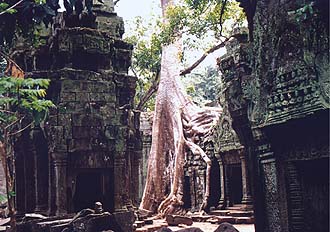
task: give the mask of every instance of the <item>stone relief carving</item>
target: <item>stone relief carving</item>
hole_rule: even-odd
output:
[[[328,54],[325,56],[320,56],[316,58],[315,67],[316,65],[316,72],[319,80],[319,84],[321,101],[324,105],[325,107],[329,108],[330,106],[330,78],[329,80],[330,73],[329,58]]]
[[[230,116],[230,114],[228,110],[228,105],[224,105],[223,115],[218,124],[215,128],[214,139],[214,145],[216,153],[229,151],[232,150],[237,150],[242,148],[242,146],[236,133],[232,127],[232,120]]]

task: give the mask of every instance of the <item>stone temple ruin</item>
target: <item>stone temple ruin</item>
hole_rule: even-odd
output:
[[[253,208],[256,232],[315,231],[324,232],[329,231],[329,83],[329,1],[321,1],[283,1],[279,2],[260,0],[256,4],[240,1],[250,23],[249,28],[250,35],[240,34],[227,45],[227,54],[218,60],[219,68],[223,75],[224,89],[220,104],[223,108],[223,114],[211,138],[202,138],[201,144],[212,161],[211,194],[210,198],[211,214],[214,213],[214,208],[222,209],[231,207],[236,204],[249,209]],[[187,156],[185,177],[185,207],[198,211],[203,199],[206,166],[199,157]],[[314,13],[299,14],[304,4],[312,6]]]
[[[239,38],[230,44],[228,56],[219,59],[219,66],[224,74],[224,81],[226,85],[225,97],[232,120],[232,125],[247,155],[248,171],[251,175],[256,232],[311,231],[329,231],[329,225],[329,42],[329,1],[303,2],[312,6],[315,13],[311,15],[306,12],[302,15],[297,14],[303,5],[301,1],[286,1],[276,2],[261,0],[254,6],[241,0],[242,6],[248,15],[253,15],[253,40],[249,42],[243,38]]]
[[[329,12],[324,5],[325,1],[308,2],[316,10],[314,14],[299,15],[303,2],[284,0],[280,2],[261,0],[255,4],[239,1],[247,14],[250,26],[250,35],[239,35],[227,45],[227,54],[218,60],[218,65],[223,75],[224,92],[219,101],[224,111],[211,137],[201,138],[200,143],[212,161],[211,180],[210,213],[216,214],[237,206],[249,216],[249,223],[254,221],[256,232],[329,232]],[[62,231],[72,214],[86,208],[93,208],[96,201],[102,202],[104,210],[113,214],[92,218],[87,224],[92,232],[97,219],[102,225],[111,222],[105,229],[127,232],[132,231],[134,218],[132,211],[133,205],[137,205],[142,195],[147,167],[146,163],[151,144],[151,124],[150,115],[140,115],[132,110],[137,78],[127,75],[133,46],[120,40],[124,31],[122,19],[113,12],[113,4],[111,0],[109,5],[96,5],[94,11],[98,17],[89,27],[58,27],[46,46],[42,46],[37,50],[18,47],[12,56],[22,68],[27,71],[27,77],[52,79],[48,95],[57,106],[51,113],[44,130],[37,128],[25,132],[17,142],[15,150],[16,160],[16,204],[18,217],[31,212],[38,212],[52,217],[19,227],[23,231]],[[198,211],[202,203],[205,185],[205,163],[199,158],[189,154],[185,166],[185,207],[193,211]],[[308,20],[299,19],[306,16]]]
[[[28,48],[17,48],[13,57],[26,72],[26,77],[37,78],[47,78],[51,80],[51,85],[48,91],[48,96],[58,107],[50,112],[49,120],[44,124],[45,130],[36,127],[31,131],[26,131],[17,142],[15,150],[16,160],[16,207],[18,219],[26,213],[37,212],[46,215],[55,215],[59,216],[75,213],[86,208],[93,208],[95,202],[102,202],[104,210],[111,212],[120,212],[125,219],[121,219],[122,223],[132,225],[133,221],[132,206],[137,205],[138,195],[138,167],[141,148],[139,136],[137,116],[132,111],[137,78],[127,75],[133,47],[122,40],[123,28],[123,20],[113,12],[112,0],[109,6],[96,6],[95,12],[98,17],[93,28],[75,27],[65,27],[56,29],[48,44],[32,51]],[[123,226],[120,231],[130,231],[133,229]],[[25,228],[21,231],[29,231]]]

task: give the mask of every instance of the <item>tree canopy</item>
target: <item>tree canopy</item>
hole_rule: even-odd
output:
[[[183,43],[183,47],[179,55],[179,59],[185,66],[181,71],[181,75],[185,75],[189,73],[194,69],[211,53],[224,46],[225,41],[229,40],[233,30],[242,26],[246,26],[245,16],[242,10],[239,6],[238,2],[231,0],[181,0],[178,5],[167,6],[165,19],[153,18],[150,22],[146,22],[140,17],[136,18],[130,33],[126,38],[127,41],[135,45],[133,55],[132,69],[134,74],[138,77],[138,86],[136,98],[137,109],[148,108],[153,110],[154,98],[150,103],[146,103],[152,94],[154,94],[158,86],[162,46],[167,45],[173,42],[180,37]],[[192,64],[187,64],[187,58],[190,54],[189,51],[199,48],[205,51],[201,58]],[[189,83],[188,87],[193,87]],[[204,72],[202,75],[208,74]]]

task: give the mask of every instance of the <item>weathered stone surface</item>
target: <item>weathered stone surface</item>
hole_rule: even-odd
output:
[[[159,232],[172,232],[172,230],[170,228],[164,227],[156,231]]]
[[[166,215],[166,221],[168,224],[168,225],[172,226],[176,226],[180,224],[182,224],[189,225],[189,226],[193,224],[193,221],[191,217],[187,217],[178,215]]]
[[[130,212],[117,212],[113,214],[113,219],[111,222],[114,226],[111,228],[115,231],[122,232],[132,232],[133,230],[133,226],[132,226],[135,220],[136,219],[133,211],[128,211]]]
[[[132,203],[137,204],[138,192],[138,168],[141,145],[140,147],[138,125],[134,125],[133,100],[135,94],[136,78],[127,74],[131,61],[132,45],[121,40],[123,29],[122,19],[113,12],[107,12],[112,6],[99,6],[94,9],[98,16],[94,29],[81,27],[63,28],[57,28],[46,47],[21,51],[17,51],[15,58],[26,72],[26,77],[37,78],[48,78],[52,81],[47,93],[47,98],[54,102],[56,109],[51,110],[49,120],[45,123],[44,138],[38,142],[36,138],[31,144],[27,140],[17,144],[20,149],[17,156],[18,201],[17,208],[21,213],[37,210],[52,215],[60,215],[79,211],[84,208],[91,207],[95,201],[102,201],[106,210],[112,212],[120,210],[123,215],[119,214],[114,215],[114,221],[122,221],[116,231],[131,232],[133,222],[131,217]],[[84,23],[82,17],[78,23]],[[42,60],[47,59],[48,63]],[[59,226],[55,230],[60,230]]]
[[[233,126],[242,144],[250,153],[247,158],[248,168],[253,177],[254,183],[252,183],[255,200],[254,205],[257,232],[303,231],[328,230],[329,226],[329,219],[320,215],[328,215],[329,205],[326,197],[329,193],[321,188],[322,184],[328,185],[328,180],[317,173],[308,170],[322,170],[329,173],[329,165],[322,164],[329,161],[329,134],[328,129],[329,105],[329,91],[324,91],[323,86],[328,86],[329,82],[323,78],[328,74],[328,68],[324,68],[329,59],[329,30],[323,28],[329,28],[329,1],[306,2],[302,3],[298,1],[284,1],[278,3],[261,0],[253,4],[244,1],[240,1],[246,12],[250,17],[250,35],[251,41],[234,41],[228,48],[229,53],[220,62],[220,68],[224,74],[223,79],[227,86],[225,94]],[[305,12],[300,15],[304,8],[312,8],[313,14]],[[312,203],[307,200],[307,195],[312,199],[319,199]],[[315,217],[310,214],[316,214],[321,216]],[[313,184],[316,180],[320,184]]]
[[[192,228],[187,228],[178,230],[178,231],[183,232],[202,232],[204,231],[199,228],[191,227]]]
[[[234,226],[228,223],[223,223],[219,225],[219,227],[213,232],[239,232]]]

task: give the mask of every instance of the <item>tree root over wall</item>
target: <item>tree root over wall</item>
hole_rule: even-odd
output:
[[[152,142],[148,165],[148,171],[146,184],[140,208],[152,211],[162,217],[171,214],[184,214],[183,202],[184,168],[186,153],[188,149],[196,156],[200,156],[206,164],[206,186],[203,203],[201,207],[202,212],[209,208],[211,160],[197,143],[200,137],[208,134],[219,118],[221,112],[221,108],[212,107],[200,108],[193,103],[185,93],[180,81],[180,69],[177,55],[180,50],[179,41],[163,48],[161,68],[160,81],[156,99],[156,104],[152,132]]]

